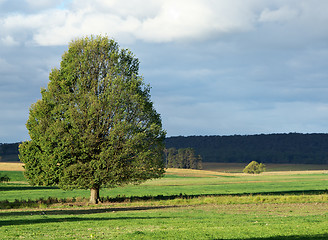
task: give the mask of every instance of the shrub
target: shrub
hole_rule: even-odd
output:
[[[0,180],[1,184],[3,182],[9,182],[10,180],[10,179],[7,175],[1,176],[0,174]]]
[[[245,173],[254,174],[258,174],[265,171],[265,165],[261,163],[255,162],[257,161],[253,161],[251,162],[244,168],[243,172]]]

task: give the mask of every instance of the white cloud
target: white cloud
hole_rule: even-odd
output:
[[[14,40],[12,36],[7,35],[7,36],[1,38],[1,43],[6,46],[15,46],[19,45],[19,42],[15,40]]]
[[[7,112],[0,125],[5,126],[0,129],[0,141],[18,141],[26,138],[27,132],[19,128],[25,124],[28,113],[28,107],[40,97],[40,87],[46,86],[50,69],[58,65],[69,41],[80,36],[94,34],[106,34],[132,50],[141,61],[141,72],[152,87],[152,96],[157,110],[162,114],[165,127],[170,135],[215,134],[247,134],[264,132],[317,131],[324,131],[328,117],[327,112],[327,83],[328,33],[326,29],[328,0],[218,0],[128,0],[66,0],[57,2],[53,0],[35,0],[6,1],[0,0],[0,74],[0,109]]]
[[[128,5],[125,1],[113,0],[109,1],[99,0],[75,0],[64,9],[60,8],[47,9],[48,6],[53,6],[56,1],[35,1],[29,0],[28,4],[46,9],[35,13],[9,13],[0,19],[1,35],[10,37],[16,42],[34,41],[38,45],[46,46],[57,45],[66,45],[70,40],[84,35],[97,34],[107,34],[123,43],[132,42],[138,39],[143,41],[161,43],[179,41],[205,40],[210,38],[224,36],[228,34],[241,33],[256,30],[257,21],[263,24],[271,22],[286,22],[293,20],[300,19],[307,23],[304,27],[310,29],[312,20],[308,18],[313,15],[313,10],[321,7],[307,4],[302,1],[296,2],[292,5],[274,4],[270,1],[266,2],[255,0],[214,1],[208,0],[160,0],[156,1],[144,0],[132,0]],[[19,31],[29,31],[29,36],[19,36]],[[321,29],[321,25],[316,27]]]
[[[17,32],[22,29],[38,29],[44,25],[45,24],[46,24],[44,21],[45,19],[43,14],[39,14],[27,15],[27,16],[20,14],[12,14],[7,17],[2,21],[2,25],[6,31],[11,32]]]
[[[259,18],[259,21],[262,22],[283,22],[296,18],[299,14],[299,13],[298,9],[292,8],[288,6],[283,6],[278,9],[272,10],[271,10],[267,8],[263,10]]]
[[[142,19],[149,18],[158,15],[162,5],[166,0],[129,0],[128,5],[126,1],[116,0],[92,0],[94,1],[86,0],[74,0],[71,5],[71,11],[78,11],[82,9],[90,9],[90,12],[112,15],[116,15],[124,18],[128,16],[137,17],[135,18]]]
[[[213,13],[209,7],[198,1],[189,0],[187,4],[185,1],[174,1],[170,0],[164,2],[158,15],[152,18],[146,19],[142,24],[140,31],[136,33],[138,38],[157,42],[169,42],[175,40],[197,37],[201,36],[207,33],[211,27],[210,23]]]
[[[253,22],[255,18],[250,6],[242,1],[236,1],[232,4],[223,1],[217,2],[206,0],[185,0],[177,1],[171,0],[151,1],[147,0],[131,1],[127,4],[122,1],[98,1],[74,1],[69,9],[53,9],[25,15],[23,14],[8,15],[2,20],[2,24],[7,34],[13,32],[17,32],[21,29],[31,29],[34,41],[40,45],[64,45],[73,38],[83,35],[106,33],[114,37],[124,41],[132,41],[136,39],[152,42],[169,42],[178,40],[195,39],[205,39],[217,34],[241,31],[246,31],[252,28]],[[42,5],[40,1],[33,4]],[[50,1],[45,6],[54,2]]]
[[[63,0],[60,1],[56,0],[25,0],[28,5],[31,9],[35,9],[40,10],[45,9],[56,6],[60,5]]]

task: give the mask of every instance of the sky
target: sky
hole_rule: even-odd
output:
[[[73,0],[69,1],[49,0],[0,0],[0,143],[6,143],[29,140],[28,132],[25,126],[31,105],[41,98],[40,89],[48,86],[50,69],[59,67],[62,54],[67,50],[69,41],[80,37],[99,34],[106,35],[118,42],[121,48],[129,48],[140,61],[140,74],[144,77],[144,81],[152,87],[151,94],[156,110],[161,114],[163,125],[167,132],[167,136],[214,135],[242,135],[297,132],[302,133],[326,133],[328,129],[328,0],[145,0]]]

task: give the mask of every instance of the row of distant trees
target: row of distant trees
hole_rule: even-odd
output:
[[[202,157],[198,154],[196,154],[194,148],[182,148],[178,149],[174,148],[164,149],[165,161],[165,166],[168,167],[173,168],[196,169],[202,169]],[[19,161],[18,157],[18,145],[21,143],[12,143],[8,144],[0,144],[0,160],[7,161]],[[12,156],[17,156],[16,159]]]
[[[248,163],[252,161],[271,163],[308,164],[328,164],[328,134],[310,134],[290,133],[288,134],[270,134],[250,135],[240,136],[242,135],[226,136],[194,136],[184,137],[182,136],[166,138],[166,148],[183,148],[190,147],[194,149],[196,153],[201,155],[204,162],[215,162]]]
[[[18,154],[18,147],[20,143],[0,143],[0,157],[1,155],[0,161],[19,161]]]
[[[172,148],[180,149],[181,148],[193,148],[195,151],[195,155],[201,155],[204,162],[233,162],[248,163],[253,160],[258,162],[273,163],[308,164],[328,164],[328,134],[307,134],[291,133],[289,134],[248,135],[244,136],[237,135],[235,136],[208,136],[170,137],[165,139],[165,145],[167,149]],[[19,161],[18,156],[18,147],[19,143],[3,144],[0,143],[0,156],[3,156],[2,161]]]
[[[200,155],[196,155],[194,149],[192,148],[182,148],[178,149],[174,148],[168,148],[170,149],[165,149],[165,157],[166,167],[170,168],[174,168],[195,169],[202,169],[202,158]]]

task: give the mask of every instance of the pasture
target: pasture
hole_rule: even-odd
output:
[[[272,164],[268,163],[270,164],[265,164],[267,173],[268,172],[274,172],[281,171],[285,172],[286,171],[291,171],[293,174],[297,171],[303,171],[324,170],[328,170],[328,165],[316,164]],[[242,173],[244,168],[247,165],[244,163],[220,163],[207,162],[203,163],[203,169],[206,170],[231,173]]]
[[[328,239],[328,171],[324,170],[300,171],[268,172],[258,175],[248,175],[241,173],[222,172],[203,170],[168,169],[165,178],[148,181],[140,185],[131,185],[113,189],[101,189],[100,194],[104,199],[103,203],[96,206],[88,205],[87,201],[89,190],[82,190],[64,191],[54,187],[31,187],[22,178],[22,171],[5,171],[1,172],[11,177],[12,182],[0,184],[2,209],[0,211],[0,239],[311,239]],[[45,200],[54,198],[65,199],[59,203],[50,203]],[[6,210],[10,203],[19,203]],[[36,203],[29,205],[28,201]]]

